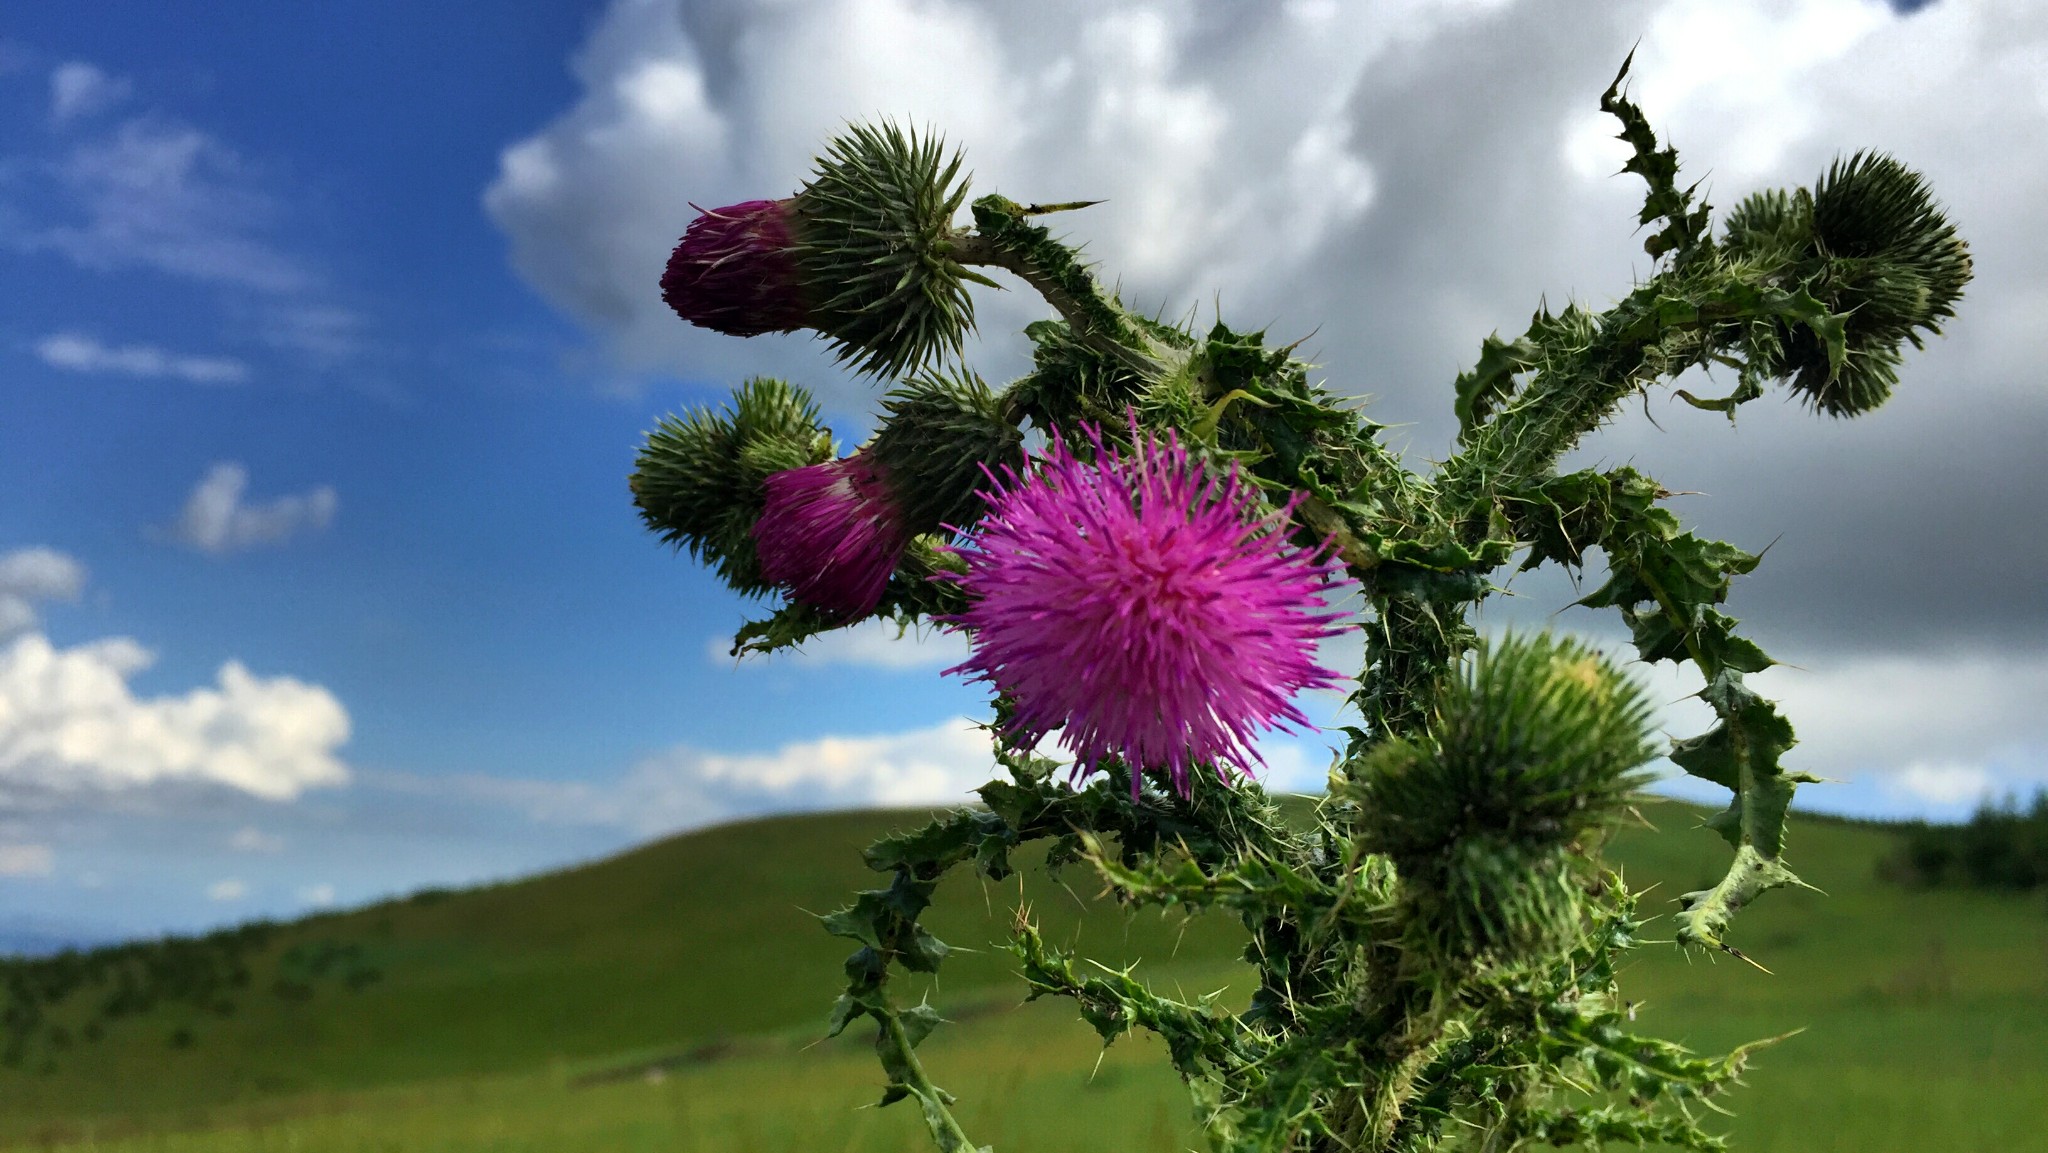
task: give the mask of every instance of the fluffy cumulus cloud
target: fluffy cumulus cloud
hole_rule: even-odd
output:
[[[1490,331],[1512,335],[1541,300],[1604,305],[1652,270],[1634,219],[1642,194],[1596,98],[1633,47],[1632,92],[1720,211],[1758,188],[1811,185],[1836,156],[1864,147],[1891,152],[1924,172],[1974,250],[1978,275],[1946,337],[1908,358],[1900,392],[1884,410],[1853,422],[1820,420],[1779,396],[1746,408],[1739,429],[1653,396],[1649,419],[1627,412],[1574,455],[1574,467],[1631,461],[1694,496],[1678,512],[1705,532],[1771,555],[1737,587],[1731,607],[1788,667],[1766,681],[1785,693],[1816,771],[1873,775],[1928,794],[2037,772],[2048,730],[2010,685],[2034,685],[2048,633],[2047,535],[2034,530],[2048,501],[2048,395],[2038,369],[2040,319],[2048,305],[2048,230],[2039,207],[2048,165],[2048,7],[2026,0],[1886,4],[1876,0],[1400,0],[1221,6],[1178,0],[1014,6],[982,0],[808,0],[740,7],[615,0],[574,59],[581,97],[506,151],[485,199],[526,279],[626,359],[711,383],[769,370],[814,384],[841,413],[872,409],[873,386],[847,380],[802,336],[739,341],[689,329],[664,311],[654,287],[667,251],[699,205],[786,194],[801,184],[817,146],[847,119],[886,116],[937,127],[966,149],[976,188],[1031,200],[1107,197],[1105,204],[1056,219],[1136,304],[1175,316],[1218,302],[1226,319],[1305,343],[1335,389],[1364,396],[1419,460],[1450,446],[1449,383]],[[1023,367],[1017,323],[1047,311],[1023,290],[982,295],[984,342],[969,355],[992,378]]]
[[[827,0],[821,3],[727,7],[619,0],[576,58],[585,96],[550,126],[507,149],[485,203],[512,239],[516,265],[550,299],[609,334],[628,358],[708,375],[760,366],[763,354],[826,372],[801,340],[780,340],[779,352],[693,334],[665,311],[654,288],[667,252],[693,214],[691,207],[789,193],[806,177],[819,144],[849,118],[882,117],[937,129],[968,149],[976,187],[1031,198],[1108,197],[1084,218],[1093,253],[1115,268],[1146,305],[1182,304],[1175,291],[1192,280],[1233,282],[1255,266],[1275,274],[1313,256],[1324,233],[1356,222],[1374,200],[1377,176],[1357,154],[1342,100],[1357,74],[1393,42],[1389,29],[1464,19],[1485,3],[1404,4],[1403,21],[1353,21],[1335,6],[1295,4],[1227,18],[1198,4],[1024,7],[935,0]],[[997,332],[1038,311],[1020,298],[991,300],[985,327]]]
[[[248,469],[236,462],[215,463],[192,490],[178,520],[167,529],[168,537],[201,551],[218,555],[255,546],[281,544],[303,531],[323,529],[330,523],[338,507],[338,496],[331,486],[319,486],[302,494],[285,495],[258,502],[245,502],[243,498],[249,483]]]
[[[0,640],[36,626],[40,622],[36,604],[47,601],[77,601],[86,580],[85,568],[75,558],[46,547],[28,547],[0,554]]]
[[[363,783],[373,791],[512,809],[545,826],[588,826],[648,837],[766,813],[847,808],[950,808],[974,802],[973,789],[1003,774],[995,762],[988,730],[960,716],[932,726],[893,733],[827,736],[790,742],[762,751],[734,752],[679,745],[644,758],[615,780],[604,782],[534,780],[475,775],[439,779],[376,773]],[[1316,735],[1274,734],[1258,745],[1265,763],[1258,777],[1269,789],[1286,792],[1319,792],[1326,782],[1331,753]],[[1057,757],[1057,733],[1041,744],[1041,751]]]
[[[289,800],[309,788],[343,784],[350,774],[335,753],[349,736],[349,715],[328,690],[287,676],[259,677],[232,660],[220,668],[216,684],[173,695],[138,699],[128,680],[151,663],[152,655],[131,639],[112,638],[60,649],[39,633],[29,633],[0,648],[0,797],[29,792],[64,795],[86,790],[120,790],[156,784],[185,783],[224,786],[269,800]]]
[[[962,717],[929,728],[881,735],[831,736],[792,742],[764,752],[736,753],[677,747],[642,760],[616,785],[559,798],[542,791],[532,797],[538,816],[555,804],[553,816],[623,826],[647,833],[686,828],[763,812],[854,807],[949,806],[969,801],[970,790],[991,778],[994,768],[988,733]]]
[[[240,383],[249,377],[249,367],[241,361],[229,357],[177,354],[149,345],[109,345],[89,335],[68,332],[48,335],[35,343],[36,356],[52,367],[83,373],[111,373],[140,378],[169,377],[204,384]]]

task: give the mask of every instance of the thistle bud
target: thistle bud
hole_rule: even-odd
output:
[[[1015,424],[1003,417],[998,400],[978,376],[964,374],[953,376],[928,375],[912,380],[882,399],[886,420],[868,449],[888,471],[908,521],[919,533],[937,531],[943,526],[963,528],[979,516],[983,503],[980,491],[995,472],[1022,464],[1022,434]]]
[[[761,572],[751,531],[765,503],[764,482],[771,477],[831,457],[831,436],[819,427],[819,409],[803,389],[771,378],[752,377],[735,394],[730,414],[703,409],[664,418],[640,452],[629,484],[646,526],[702,562],[709,563],[732,588],[750,595],[768,591],[775,583]]]
[[[968,192],[957,152],[948,157],[939,139],[884,126],[857,125],[831,143],[809,182],[790,199],[751,201],[707,212],[689,225],[662,278],[663,299],[690,323],[741,336],[811,327],[832,342],[838,357],[864,372],[898,377],[943,352],[958,352],[974,317],[965,281],[988,282],[951,258],[952,223]]]
[[[1460,959],[1525,953],[1549,947],[1571,931],[1575,918],[1568,852],[1585,835],[1611,821],[1646,778],[1640,770],[1656,753],[1646,695],[1597,654],[1570,641],[1540,636],[1483,646],[1461,675],[1448,681],[1425,733],[1415,740],[1392,740],[1375,749],[1349,786],[1360,809],[1361,844],[1393,859],[1409,898],[1412,926],[1437,956]]]
[[[692,222],[672,254],[660,282],[664,301],[681,317],[696,325],[739,337],[804,328],[809,315],[799,278],[789,217],[789,201],[756,200],[707,211]]]
[[[841,619],[854,619],[872,613],[913,534],[887,467],[870,452],[860,451],[849,457],[778,473],[766,480],[764,507],[751,529],[762,576],[795,599]]]
[[[752,530],[763,576],[798,600],[842,619],[861,617],[875,610],[909,542],[916,536],[970,523],[981,511],[979,488],[991,470],[1021,462],[1021,432],[1001,417],[997,400],[978,378],[968,375],[957,378],[930,376],[911,382],[883,399],[887,421],[871,443],[850,457],[781,473],[767,479],[763,512]]]
[[[1840,348],[1834,350],[1811,326],[1780,321],[1760,328],[1749,340],[1750,360],[1769,375],[1783,376],[1813,409],[1835,416],[1854,416],[1881,406],[1895,385],[1904,342],[1922,348],[1922,333],[1939,334],[1973,272],[1968,248],[1935,203],[1922,177],[1888,155],[1861,153],[1835,163],[1814,191],[1758,193],[1744,200],[1728,217],[1726,246],[1733,256],[1790,264],[1800,285],[1842,323]]]

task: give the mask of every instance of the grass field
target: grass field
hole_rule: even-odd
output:
[[[329,987],[302,1005],[252,993],[232,1020],[160,1016],[121,1024],[103,1042],[67,1053],[54,1073],[0,1072],[0,1148],[142,1151],[678,1150],[726,1153],[922,1149],[926,1142],[912,1112],[869,1109],[880,1074],[860,1039],[814,1044],[844,950],[801,910],[825,911],[873,876],[858,866],[856,847],[910,816],[848,814],[763,821],[677,838],[592,866],[514,884],[399,902],[292,925],[285,938],[359,943],[386,977],[356,994]],[[2039,898],[1900,890],[1873,879],[1889,835],[1871,827],[1807,820],[1795,826],[1793,860],[1827,894],[1774,892],[1742,916],[1735,941],[1773,971],[1685,959],[1668,948],[1646,948],[1624,981],[1649,1027],[1707,1049],[1805,1028],[1760,1056],[1749,1088],[1729,1100],[1736,1148],[1746,1150],[2048,1150],[2048,909]],[[1065,1004],[1018,1005],[1004,956],[986,952],[952,959],[932,999],[953,1018],[922,1050],[937,1080],[960,1095],[970,1134],[1003,1150],[1168,1150],[1198,1147],[1183,1096],[1154,1042],[1125,1040],[1104,1055]],[[1198,990],[1245,983],[1227,926],[1097,910],[1040,879],[1024,889],[1052,933],[1076,935],[1097,955],[1142,961],[1152,979]],[[1633,885],[1655,885],[1645,907],[1711,877],[1723,851],[1686,809],[1660,805],[1649,812],[1664,834],[1628,833],[1616,849]],[[975,947],[999,938],[1019,890],[959,880],[928,921],[950,943]],[[164,1039],[182,1023],[199,1033],[195,1047],[172,1050]]]

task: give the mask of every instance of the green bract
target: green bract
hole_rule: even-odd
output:
[[[885,421],[867,450],[887,467],[909,522],[928,532],[950,524],[968,524],[980,513],[978,492],[987,486],[990,473],[1022,462],[1022,436],[1013,419],[1006,419],[998,400],[981,379],[969,373],[919,375],[882,399]]]
[[[688,550],[694,558],[714,566],[720,577],[737,590],[753,595],[772,587],[760,577],[751,531],[762,504],[761,482],[776,472],[832,459],[831,435],[820,428],[817,406],[803,389],[769,377],[750,378],[735,395],[730,414],[703,409],[664,418],[641,452],[629,484],[644,522],[667,542]]]
[[[886,125],[856,125],[830,145],[815,174],[790,203],[794,250],[809,308],[809,324],[834,342],[839,357],[862,372],[892,377],[926,364],[936,354],[957,353],[974,319],[965,281],[985,279],[967,269],[950,254],[951,221],[968,192],[957,153],[948,158],[940,140]]]

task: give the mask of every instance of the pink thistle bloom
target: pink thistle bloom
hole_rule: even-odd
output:
[[[770,332],[793,331],[805,326],[809,317],[796,260],[787,201],[755,200],[706,211],[690,224],[671,257],[660,281],[664,302],[688,322],[731,335],[750,336]]]
[[[1057,729],[1081,776],[1116,756],[1137,772],[1164,769],[1180,795],[1188,795],[1190,767],[1209,762],[1226,782],[1259,760],[1250,743],[1258,731],[1282,725],[1312,727],[1290,698],[1303,689],[1335,686],[1338,674],[1314,664],[1315,642],[1337,631],[1322,595],[1341,566],[1326,555],[1289,546],[1283,530],[1292,502],[1276,517],[1261,517],[1257,492],[1232,470],[1219,480],[1171,436],[1163,443],[1148,436],[1129,457],[1104,449],[1099,431],[1083,426],[1096,449],[1093,463],[1077,460],[1060,438],[1027,476],[1005,469],[969,547],[960,551],[968,570],[957,577],[971,606],[947,622],[971,634],[972,658],[952,670],[989,683],[1016,702],[1009,735],[1030,746]]]
[[[765,506],[752,531],[763,578],[788,590],[792,598],[841,618],[863,617],[874,610],[912,534],[889,484],[888,468],[864,451],[843,459],[775,473],[765,480]]]

